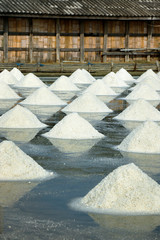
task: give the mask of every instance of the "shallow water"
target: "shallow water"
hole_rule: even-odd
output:
[[[89,145],[87,149],[87,142],[85,148],[76,148],[74,153],[74,144],[70,149],[70,143],[64,147],[53,144],[48,140],[40,135],[47,131],[65,115],[61,113],[57,114],[45,122],[50,126],[40,131],[31,141],[26,143],[17,141],[18,146],[40,164],[44,168],[55,172],[59,175],[56,178],[45,181],[33,183],[25,182],[19,183],[15,182],[9,183],[0,183],[0,215],[0,239],[40,239],[44,240],[53,239],[64,240],[79,239],[100,239],[115,240],[119,239],[134,240],[141,240],[160,239],[160,216],[116,216],[87,213],[74,210],[69,207],[69,203],[75,198],[82,197],[112,171],[119,166],[132,162],[132,158],[124,156],[118,151],[114,149],[127,135],[130,132],[118,122],[111,119],[125,108],[126,104],[122,101],[114,101],[109,107],[116,110],[104,119],[98,122],[94,126],[99,132],[103,133],[106,137],[97,142],[93,146]],[[159,162],[147,159],[143,157],[135,162],[141,169],[149,174],[155,180],[160,183],[160,175]],[[1,136],[0,141],[5,139]],[[145,160],[148,160],[146,165]]]

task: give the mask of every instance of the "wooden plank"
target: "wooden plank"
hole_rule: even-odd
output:
[[[82,62],[83,64],[84,60],[84,21],[80,21],[80,62]]]
[[[148,34],[147,39],[147,48],[150,48],[151,47],[151,43],[152,35],[153,28],[151,24],[151,23],[150,21],[147,25],[147,30]],[[151,54],[147,55],[147,60],[149,63],[150,59],[150,55]]]
[[[125,48],[128,49],[129,47],[129,21],[126,21],[125,24]],[[125,55],[125,62],[129,62],[129,55]]]
[[[32,63],[33,61],[33,23],[32,18],[30,18],[28,19],[29,23],[29,50],[28,48],[29,52],[29,62]]]
[[[104,53],[107,52],[107,47],[108,33],[108,22],[106,21],[104,21],[104,34],[103,47],[103,51]],[[105,55],[103,55],[103,62],[106,62],[107,60],[107,56]]]
[[[3,36],[4,44],[3,48],[4,54],[4,62],[7,63],[8,61],[8,32],[9,28],[8,23],[8,17],[4,17],[4,27],[3,25],[4,29],[4,33]]]
[[[60,62],[60,19],[58,19],[60,18],[56,19],[56,62]]]

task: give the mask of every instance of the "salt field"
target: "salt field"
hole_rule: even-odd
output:
[[[64,138],[64,129],[61,135],[54,135],[55,141],[54,143],[44,136],[52,130],[54,126],[60,122],[62,127],[65,127],[62,120],[66,115],[69,120],[69,115],[59,111],[43,122],[47,126],[31,136],[31,132],[26,141],[17,140],[13,136],[11,131],[7,138],[0,131],[0,153],[3,140],[14,140],[15,145],[8,142],[14,149],[14,156],[18,155],[20,160],[22,152],[34,161],[48,173],[53,173],[54,177],[43,179],[34,180],[30,179],[17,182],[16,178],[9,181],[0,181],[0,239],[37,239],[44,240],[49,239],[64,240],[81,240],[85,239],[108,240],[153,240],[160,239],[160,212],[146,214],[149,205],[153,206],[154,196],[156,200],[156,189],[159,189],[160,179],[160,166],[159,149],[152,148],[151,153],[144,153],[123,155],[117,148],[131,132],[114,118],[124,111],[129,105],[124,99],[128,94],[127,90],[106,105],[111,110],[103,119],[98,121],[94,125],[95,133],[103,135],[97,141],[91,142],[92,139],[87,139],[79,128],[76,134],[82,134],[81,139],[60,139],[60,137]],[[72,204],[76,199],[83,198],[96,186],[104,179],[119,168],[120,169],[124,166],[130,166],[129,171],[138,173],[137,183],[131,174],[127,179],[130,192],[133,188],[135,194],[132,199],[134,204],[134,197],[141,196],[140,192],[135,192],[139,183],[138,191],[141,189],[140,183],[141,175],[146,174],[143,180],[148,179],[149,183],[153,180],[157,187],[154,188],[154,195],[150,194],[152,187],[140,198],[139,207],[143,206],[143,210],[146,210],[145,214],[136,214],[136,209],[134,205],[131,213],[123,214],[112,212],[107,213],[87,211],[72,207]],[[149,127],[145,128],[151,131],[150,145],[155,144],[154,133],[158,137],[160,127],[149,122]],[[115,193],[114,199],[126,183],[118,180],[120,176],[124,173],[116,175],[113,192]],[[84,130],[85,134],[89,134],[90,138],[91,131],[87,132],[87,120],[85,120]],[[144,195],[148,205],[140,202]],[[123,198],[115,200],[115,204],[118,200],[123,206]],[[141,139],[144,147],[146,141],[142,135]],[[0,155],[0,167],[3,159],[3,154]],[[75,132],[75,128],[71,129],[71,137]],[[7,152],[2,149],[6,159]],[[125,207],[127,208],[128,200],[125,200]],[[128,192],[127,199],[131,198]],[[68,121],[73,125],[71,119]],[[68,128],[66,133],[69,134]],[[74,117],[76,113],[72,113]]]

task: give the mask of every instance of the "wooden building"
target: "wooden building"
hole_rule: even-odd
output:
[[[0,62],[12,63],[15,62],[35,63],[39,62],[44,63],[50,63],[71,61],[80,62],[92,62],[103,63],[115,61],[120,62],[131,62],[135,60],[140,61],[155,61],[159,59],[160,39],[160,0],[93,0],[11,0],[0,0]]]

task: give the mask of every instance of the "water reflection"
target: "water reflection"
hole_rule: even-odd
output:
[[[4,114],[6,112],[17,103],[19,99],[0,99],[0,115]]]

